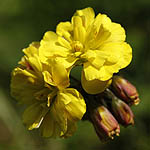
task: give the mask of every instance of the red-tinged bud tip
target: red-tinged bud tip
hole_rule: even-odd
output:
[[[112,102],[112,111],[116,119],[117,119],[119,123],[126,127],[127,126],[131,124],[132,126],[134,123],[134,119],[133,119],[134,117],[133,113],[131,109],[126,103],[119,99],[114,99]]]
[[[135,105],[139,104],[140,101],[138,92],[137,91],[134,85],[133,86],[130,82],[123,78],[119,76],[114,76],[112,82],[112,89],[117,96],[121,99],[125,101],[127,104],[131,105]]]
[[[90,112],[90,114],[91,122],[92,122],[96,132],[101,141],[106,141],[110,139],[114,139],[114,136],[119,136],[120,131],[120,127],[117,121],[106,107],[102,106],[100,106],[95,109],[95,110]]]

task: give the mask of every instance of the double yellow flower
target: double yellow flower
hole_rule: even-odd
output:
[[[18,67],[13,70],[11,84],[11,94],[17,99],[19,103],[26,104],[27,107],[23,115],[23,121],[29,130],[36,128],[40,129],[43,136],[48,137],[67,137],[72,135],[75,132],[77,120],[81,120],[86,111],[86,106],[83,96],[75,89],[70,87],[69,74],[72,68],[79,65],[83,66],[81,81],[82,86],[85,91],[90,94],[97,94],[105,90],[110,84],[113,73],[117,73],[121,69],[127,66],[130,62],[132,58],[132,48],[125,42],[125,31],[120,25],[111,21],[106,15],[98,14],[96,17],[92,8],[85,8],[85,9],[76,11],[70,22],[62,22],[57,25],[56,33],[51,31],[46,32],[41,42],[34,42],[27,48],[22,51],[26,54],[21,60]]]
[[[82,85],[86,92],[92,94],[96,94],[103,91],[107,87],[110,82],[111,77],[121,69],[127,66],[130,62],[132,58],[132,50],[130,46],[125,42],[125,32],[123,28],[118,24],[111,21],[107,16],[99,13],[96,17],[92,8],[84,8],[86,9],[76,11],[70,22],[62,22],[58,24],[56,29],[56,33],[50,31],[46,32],[42,41],[41,40],[41,45],[39,49],[39,54],[43,62],[47,58],[51,58],[55,57],[58,61],[64,64],[65,68],[67,68],[78,65],[83,65],[82,77],[81,78]]]
[[[81,119],[84,114],[86,110],[86,105],[83,98],[79,92],[75,89],[71,88],[67,88],[70,84],[67,70],[65,69],[63,65],[59,63],[54,59],[49,59],[44,63],[41,62],[38,53],[39,43],[32,43],[28,48],[23,50],[25,55],[19,63],[22,66],[16,67],[12,73],[11,88],[11,93],[19,102],[28,105],[23,115],[23,121],[29,130],[36,128],[40,128],[42,135],[46,137],[67,137],[72,135],[76,128],[76,122]]]

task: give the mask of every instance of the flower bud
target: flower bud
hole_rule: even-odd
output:
[[[138,93],[135,87],[136,86],[133,86],[130,82],[123,78],[119,76],[114,76],[112,82],[112,89],[114,92],[120,99],[124,100],[127,104],[131,105],[135,105],[139,104],[139,100],[140,101]]]
[[[91,122],[92,122],[96,132],[101,141],[104,141],[102,142],[109,140],[110,138],[113,139],[115,135],[119,136],[120,131],[120,127],[117,121],[106,107],[102,106],[100,106],[95,109],[93,110],[95,111],[90,112],[90,116]]]
[[[133,120],[134,116],[133,113],[129,106],[123,101],[119,99],[113,99],[112,102],[112,111],[114,115],[118,122],[124,126],[127,126],[131,124],[133,125],[134,123],[134,118]]]

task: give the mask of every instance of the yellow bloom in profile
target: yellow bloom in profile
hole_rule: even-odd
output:
[[[101,92],[110,84],[113,73],[117,73],[121,69],[127,66],[131,62],[132,56],[132,50],[129,44],[125,43],[125,32],[121,25],[113,22],[105,15],[99,13],[96,17],[92,8],[86,8],[81,10],[77,10],[73,17],[72,16],[71,22],[62,22],[57,25],[56,33],[50,31],[46,32],[43,39],[40,44],[39,52],[40,58],[44,63],[48,58],[56,58],[58,62],[63,63],[66,69],[67,68],[77,65],[83,65],[83,68],[81,80],[84,90],[88,93],[92,94],[96,94]]]
[[[70,85],[67,71],[61,63],[54,59],[49,59],[44,63],[42,63],[39,54],[39,49],[40,45],[38,42],[34,42],[27,48],[23,50],[25,56],[21,60],[18,67],[14,69],[12,73],[11,86],[11,92],[12,96],[16,98],[19,103],[28,105],[24,112],[23,117],[23,121],[26,126],[30,130],[37,128],[41,129],[41,134],[45,137],[66,137],[70,136],[75,132],[76,126],[76,121],[81,120],[86,110],[86,105],[82,96],[76,89],[70,88],[66,88]]]

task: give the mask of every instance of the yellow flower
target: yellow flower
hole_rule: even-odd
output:
[[[86,107],[83,99],[80,93],[76,90],[71,88],[67,88],[57,93],[57,96],[49,112],[44,119],[41,125],[40,129],[42,132],[43,136],[48,137],[55,137],[58,135],[62,137],[67,137],[72,135],[76,128],[76,126],[75,122],[79,120],[81,120],[82,117],[85,112],[85,107]]]
[[[92,94],[96,94],[102,92],[109,84],[113,73],[117,73],[121,69],[127,66],[130,62],[132,58],[132,50],[129,44],[125,43],[125,32],[121,25],[113,22],[105,15],[99,13],[96,17],[92,8],[86,8],[81,10],[77,10],[73,17],[72,16],[71,22],[62,22],[57,25],[56,33],[51,31],[46,32],[42,41],[41,40],[41,45],[39,49],[39,53],[40,57],[43,62],[47,60],[47,58],[56,58],[58,62],[63,63],[66,69],[67,68],[77,65],[83,65],[82,77],[81,78],[82,85],[86,92]]]
[[[11,86],[11,94],[17,99],[19,103],[28,105],[23,114],[23,121],[26,126],[30,130],[37,128],[40,128],[42,135],[46,137],[66,137],[71,136],[75,132],[76,126],[76,121],[81,120],[86,110],[86,105],[82,96],[76,89],[70,88],[66,88],[70,86],[69,80],[68,73],[64,66],[54,59],[49,59],[44,63],[40,62],[39,52],[39,48],[40,44],[37,42],[31,44],[28,48],[24,49],[25,56],[21,60],[18,67],[14,69],[12,73]]]

